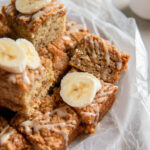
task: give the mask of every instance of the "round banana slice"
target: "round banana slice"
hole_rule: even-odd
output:
[[[20,73],[24,71],[26,66],[26,56],[24,51],[17,45],[15,41],[9,38],[1,38],[0,41],[0,68],[2,68],[2,69],[12,73]]]
[[[43,8],[52,1],[50,0],[16,0],[15,4],[16,8],[20,13],[27,14],[32,14]]]
[[[29,41],[25,39],[17,39],[16,43],[24,50],[27,58],[27,66],[31,69],[35,69],[41,66],[41,64],[39,56],[32,43]]]
[[[97,78],[92,75],[88,73],[78,72],[72,72],[74,73],[69,73],[62,79],[61,84],[61,89],[60,94],[64,102],[65,102],[69,105],[73,107],[83,107],[91,103],[92,103],[97,92],[102,87],[100,82]]]
[[[88,75],[87,76],[91,77],[95,82],[95,84],[97,88],[96,88],[98,92],[102,87],[100,80],[93,75],[85,72],[83,73]],[[79,73],[81,73],[80,71]]]

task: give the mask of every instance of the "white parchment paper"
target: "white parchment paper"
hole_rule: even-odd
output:
[[[114,44],[121,50],[129,54],[130,56],[130,60],[128,64],[128,69],[122,74],[121,78],[117,84],[119,86],[119,90],[117,95],[117,99],[111,110],[109,112],[104,118],[101,122],[97,130],[96,134],[91,135],[84,137],[78,137],[70,146],[70,150],[150,150],[150,146],[149,142],[150,136],[150,96],[148,99],[148,63],[147,52],[142,41],[137,27],[134,19],[125,17],[122,13],[113,6],[111,0],[62,0],[65,4],[68,10],[67,15],[68,18],[82,24],[86,27],[88,27],[93,34],[100,36],[108,40],[113,44]],[[8,3],[8,0],[0,0],[0,4],[4,4]]]

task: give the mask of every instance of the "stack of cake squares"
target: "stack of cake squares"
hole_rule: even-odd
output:
[[[24,39],[32,43],[40,60],[40,65],[34,69],[32,62],[25,67],[23,71],[15,72],[0,65],[0,127],[0,150],[7,150],[65,150],[68,146],[78,135],[93,134],[96,128],[116,100],[116,94],[119,87],[113,84],[119,80],[121,73],[127,68],[127,64],[129,59],[129,55],[117,49],[116,47],[105,40],[92,34],[90,30],[79,24],[66,18],[66,14],[67,10],[63,4],[56,0],[39,0],[42,5],[37,5],[38,2],[31,0],[32,4],[30,4],[28,8],[20,4],[30,1],[28,0],[12,0],[9,5],[2,7],[2,13],[0,16],[1,21],[0,28],[0,39],[4,40],[8,38],[17,41],[20,39]],[[102,85],[95,95],[92,102],[82,107],[75,107],[66,103],[60,93],[61,89],[60,83],[65,76],[72,73],[87,73],[93,75]],[[10,112],[8,109],[14,114],[9,117],[5,117],[5,114]],[[1,41],[0,44],[0,59],[2,59],[1,54]]]

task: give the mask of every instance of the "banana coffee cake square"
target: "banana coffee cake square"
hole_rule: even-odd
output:
[[[73,109],[72,109],[68,106],[64,104],[58,106],[54,109],[46,110],[46,111],[42,113],[39,111],[34,112],[31,116],[24,116],[20,114],[18,114],[13,118],[11,122],[14,127],[18,129],[21,133],[25,135],[25,136],[31,143],[36,150],[63,150],[67,149],[68,144],[78,135],[78,129],[80,121],[79,120],[77,115]],[[48,101],[48,96],[47,99]]]
[[[6,120],[0,116],[0,150],[33,150],[33,148],[31,146],[22,135],[18,132],[17,131],[17,130],[10,126]]]
[[[4,6],[2,10],[5,16],[9,27],[13,30],[15,35],[14,38],[23,38],[27,39],[32,42],[37,50],[38,50],[40,46],[46,45],[50,42],[58,38],[65,30],[65,18],[66,10],[64,7],[64,5],[57,0],[48,0],[33,1],[35,0],[30,1],[16,0],[12,0],[10,4],[8,6]]]
[[[13,40],[8,38],[1,38],[0,41],[0,49],[1,47],[0,56],[0,89],[1,93],[0,96],[0,106],[2,106],[10,109],[14,111],[18,111],[26,114],[30,114],[35,110],[33,109],[38,107],[40,102],[40,98],[45,96],[52,85],[54,81],[54,75],[52,66],[52,62],[51,60],[44,57],[40,57],[32,44],[32,43],[24,39],[19,39],[16,41]]]
[[[112,45],[107,41],[102,39],[102,38],[95,36],[94,35],[85,33],[84,36],[78,45],[74,52],[72,57],[71,58],[70,65],[82,71],[91,73],[92,74],[93,74],[100,79],[101,79],[106,82],[113,83],[118,80],[123,70],[127,68],[127,64],[129,59],[129,55],[124,53],[124,52],[117,50],[117,48],[113,45]]]

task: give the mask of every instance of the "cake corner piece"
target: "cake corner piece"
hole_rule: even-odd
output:
[[[51,109],[41,109],[44,111],[35,111],[31,116],[25,117],[21,114],[18,114],[12,119],[11,124],[21,132],[31,143],[34,147],[35,148],[39,150],[43,150],[48,149],[46,150],[54,149],[63,150],[67,149],[68,144],[78,135],[79,120],[77,114],[74,112],[75,111],[65,104],[63,104]],[[48,96],[46,101],[50,100]],[[50,103],[45,102],[48,104]]]
[[[103,40],[103,39],[96,36],[88,33],[89,34],[85,34],[83,39],[82,40],[78,45],[74,52],[72,57],[71,58],[70,65],[82,71],[91,73],[95,75],[97,77],[105,81],[106,82],[112,83],[116,82],[119,78],[121,74],[121,72],[125,69],[127,69],[127,64],[129,59],[129,55],[122,52],[118,50],[117,49],[114,45],[112,45],[107,41]]]
[[[17,131],[17,130],[10,126],[6,120],[2,117],[0,115],[0,149],[3,150],[24,150],[22,149],[29,150],[33,150],[32,146],[29,144],[23,136],[24,135],[22,135],[18,132]]]
[[[41,57],[41,67],[38,68],[33,70],[33,69],[26,68],[24,72],[17,74],[8,72],[2,69],[0,69],[0,89],[3,94],[0,95],[0,106],[2,106],[10,109],[14,111],[18,111],[27,115],[32,114],[32,113],[36,107],[37,109],[40,103],[41,103],[40,99],[46,95],[49,89],[53,84],[54,80],[54,77],[51,60]]]
[[[66,13],[66,9],[62,3],[58,1],[54,0],[50,1],[45,7],[45,5],[40,9],[33,13],[25,14],[17,10],[15,3],[18,0],[12,0],[10,4],[8,6],[4,6],[2,10],[6,18],[8,26],[13,29],[14,33],[14,38],[23,38],[27,39],[33,43],[37,50],[43,45],[46,45],[56,39],[62,34],[64,33],[65,29],[66,16],[65,15]]]

